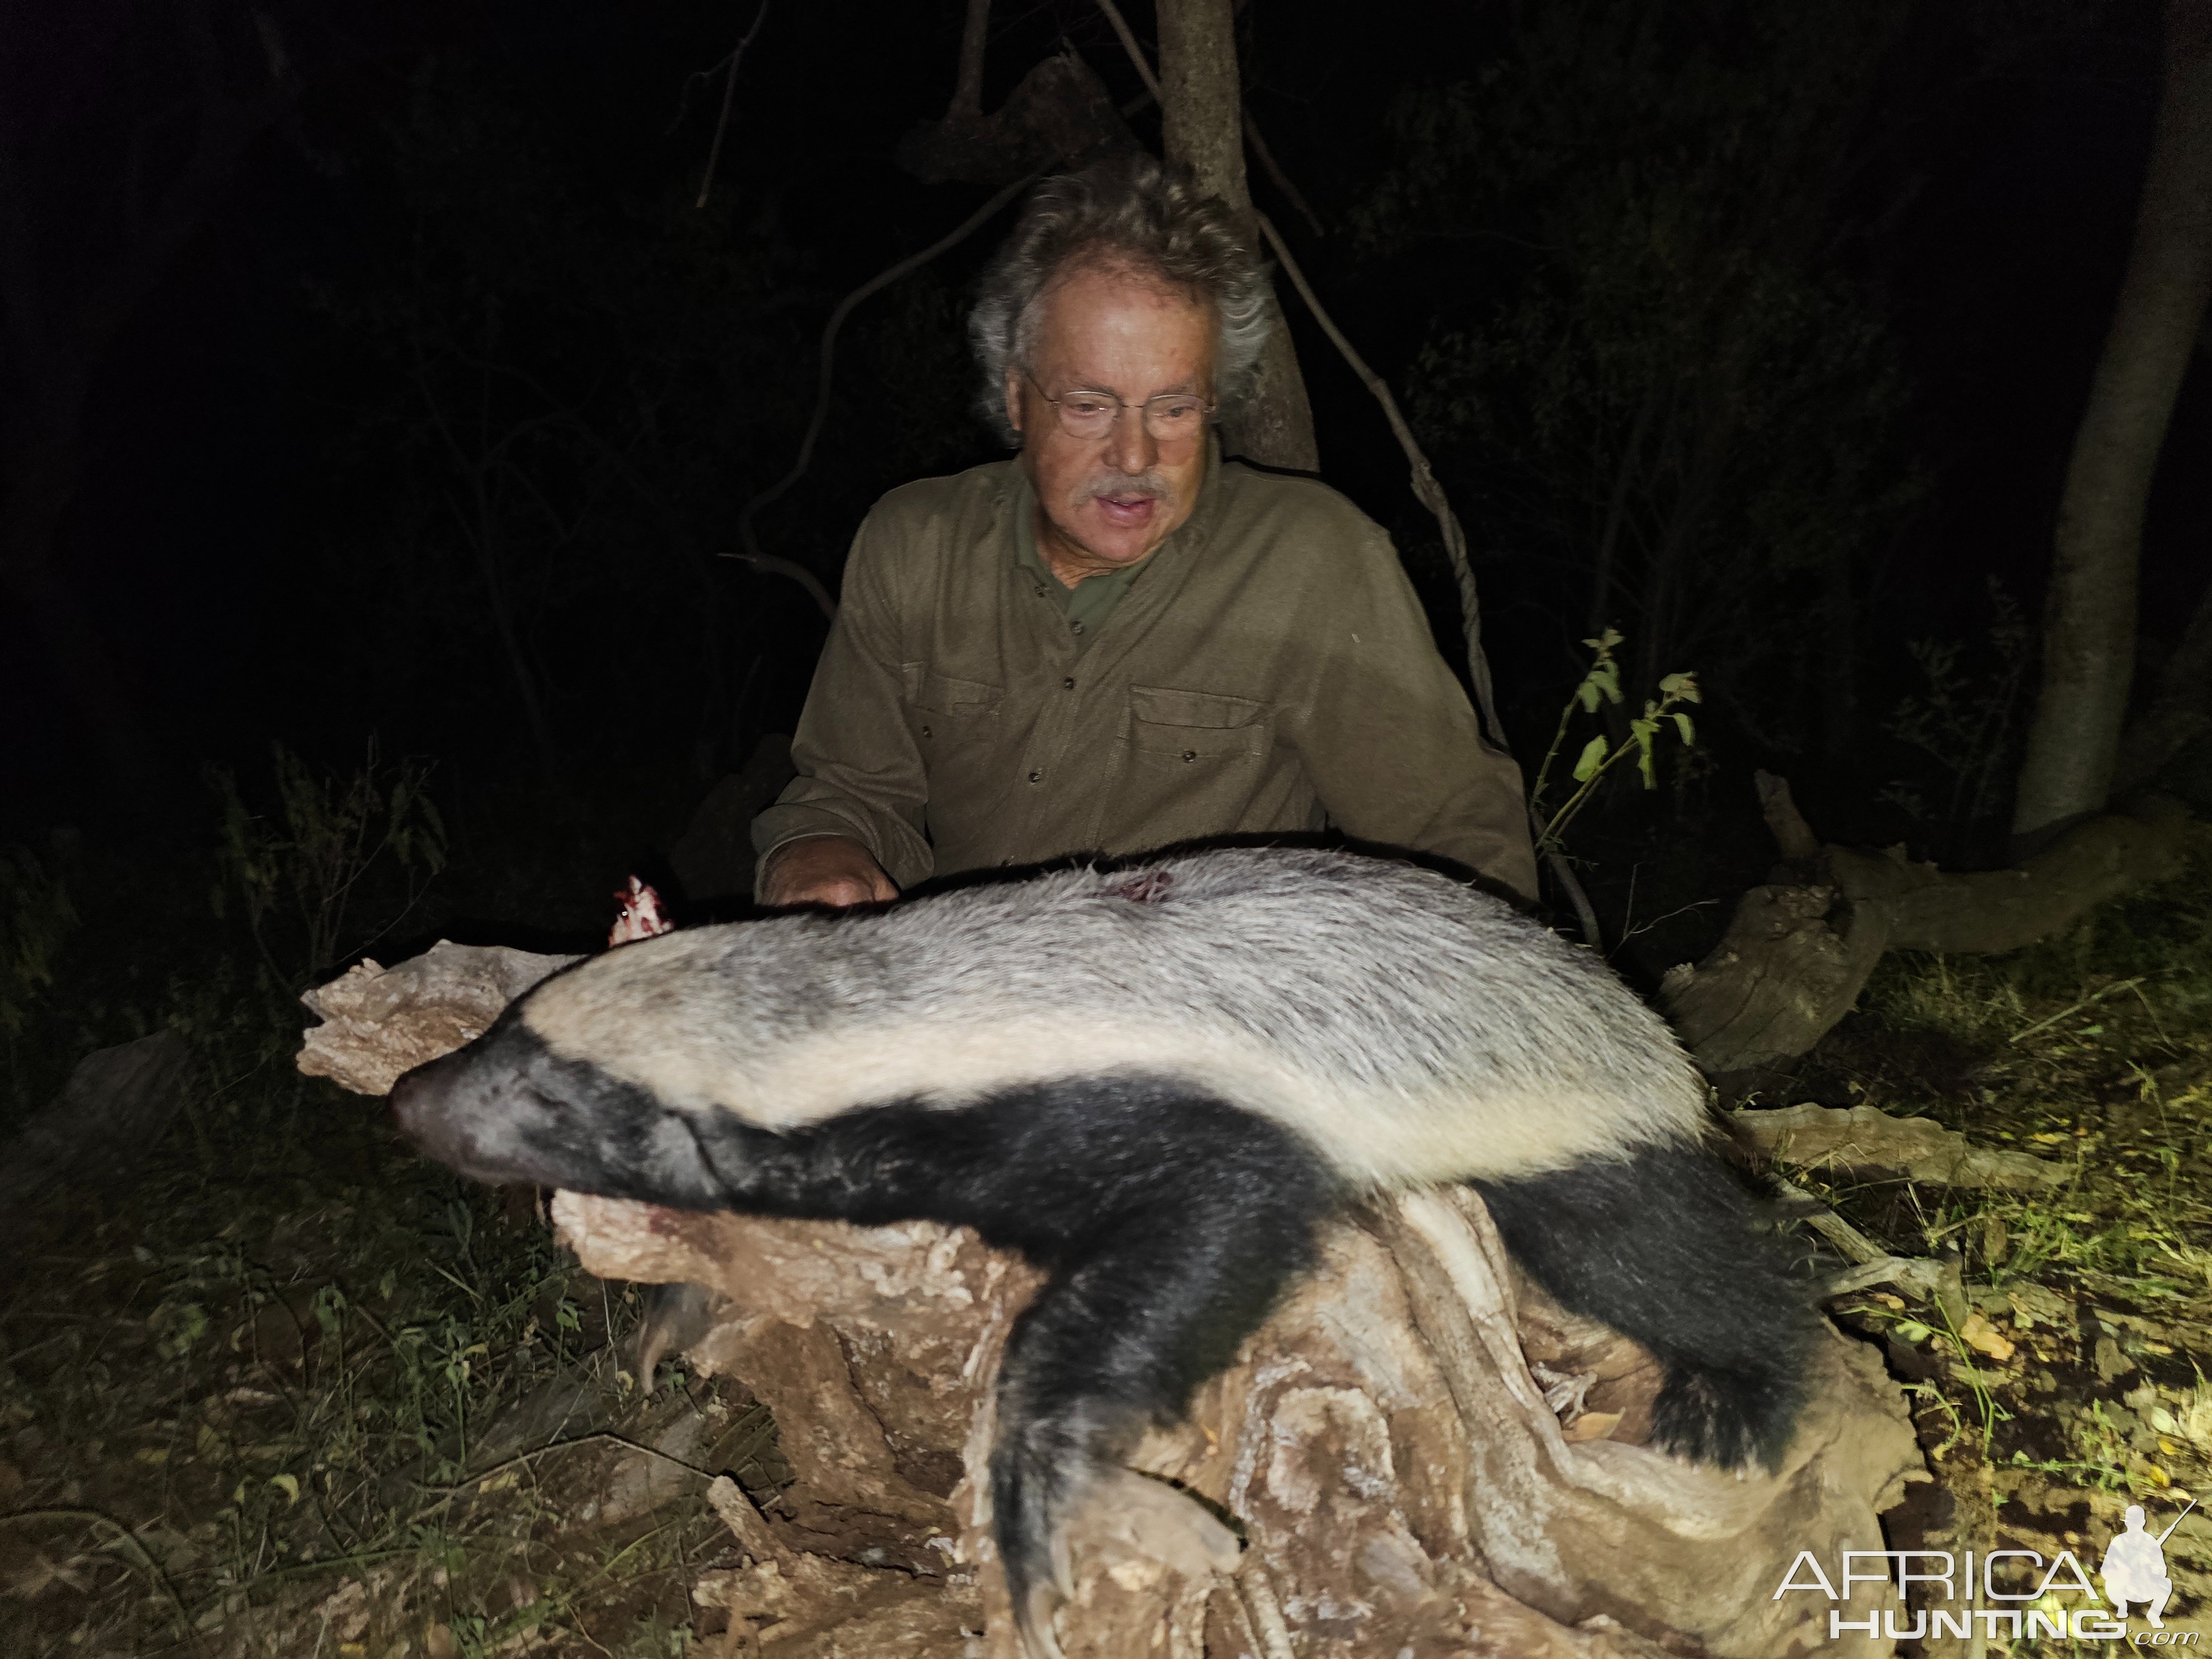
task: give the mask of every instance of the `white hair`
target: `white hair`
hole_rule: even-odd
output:
[[[1044,181],[1033,192],[1017,228],[985,270],[969,321],[970,339],[983,374],[980,410],[1002,439],[1019,444],[1004,405],[1008,367],[1026,367],[1033,347],[1038,301],[1054,283],[1076,267],[1103,263],[1119,264],[1193,295],[1212,307],[1218,324],[1213,397],[1224,406],[1233,406],[1246,395],[1273,324],[1268,272],[1229,208],[1146,152],[1132,150]]]

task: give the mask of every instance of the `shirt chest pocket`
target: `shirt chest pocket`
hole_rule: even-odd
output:
[[[1146,767],[1216,767],[1236,759],[1266,757],[1273,744],[1269,705],[1252,699],[1134,684],[1130,689],[1129,744],[1134,758]]]
[[[1004,693],[999,686],[937,673],[921,662],[901,665],[902,701],[909,726],[926,757],[942,751],[946,746],[972,740],[995,730]]]
[[[900,702],[905,708],[908,726],[931,781],[931,799],[946,793],[969,797],[994,782],[990,757],[998,751],[1000,707],[1007,693],[981,679],[963,679],[934,672],[925,664],[911,661],[899,665]]]

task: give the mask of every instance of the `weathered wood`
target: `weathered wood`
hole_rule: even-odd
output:
[[[1738,1139],[1765,1156],[1801,1167],[1860,1177],[1887,1177],[1937,1185],[2030,1192],[2046,1191],[2066,1184],[2075,1175],[2071,1167],[2014,1151],[1984,1147],[1925,1117],[1896,1117],[1872,1105],[1845,1109],[1801,1104],[1778,1109],[1735,1111],[1729,1121]]]
[[[539,955],[504,947],[471,947],[441,940],[427,953],[386,969],[366,958],[337,979],[306,992],[300,1000],[324,1022],[307,1030],[296,1064],[307,1075],[327,1077],[356,1093],[386,1095],[401,1073],[464,1045],[489,1028],[510,1000],[576,957]]]
[[[2133,887],[2178,873],[2188,813],[2172,799],[2151,796],[2130,810],[2085,821],[2018,869],[1954,874],[1906,860],[1901,848],[1875,854],[1819,843],[1789,799],[1786,785],[1761,773],[1760,798],[1787,860],[1772,881],[1746,892],[1721,943],[1699,963],[1677,965],[1662,981],[1660,1002],[1702,1068],[1731,1093],[1757,1086],[1809,1051],[1852,1007],[1882,954],[1894,949],[1986,954],[2015,949],[2070,926],[2098,904]]]
[[[1872,1352],[1832,1335],[1817,1355],[1813,1410],[1778,1474],[1742,1477],[1692,1467],[1644,1448],[1660,1368],[1637,1344],[1561,1311],[1513,1271],[1478,1199],[1461,1192],[1406,1195],[1326,1229],[1319,1267],[1194,1403],[1189,1421],[1148,1435],[1131,1463],[1156,1481],[1121,1488],[1078,1529],[1077,1592],[1058,1626],[1070,1659],[1270,1652],[1268,1632],[1298,1656],[1650,1656],[1686,1649],[1770,1659],[1830,1648],[1824,1599],[1772,1596],[1798,1547],[1826,1554],[1865,1539],[1920,1466],[1898,1396]],[[736,1516],[740,1544],[778,1571],[722,1580],[713,1594],[773,1648],[792,1601],[793,1556],[823,1550],[881,1566],[844,1589],[855,1610],[828,1629],[817,1601],[806,1627],[826,1653],[889,1657],[916,1626],[983,1622],[990,1659],[1011,1659],[984,1481],[997,1360],[1038,1275],[965,1232],[921,1223],[878,1230],[674,1212],[564,1194],[554,1204],[561,1235],[597,1274],[707,1284],[717,1297],[713,1328],[688,1354],[702,1374],[734,1376],[771,1407],[798,1485],[775,1514]],[[1196,1569],[1176,1539],[1171,1507],[1187,1503],[1161,1480],[1236,1517],[1249,1543],[1232,1573]],[[954,1609],[931,1619],[916,1603],[921,1583]]]

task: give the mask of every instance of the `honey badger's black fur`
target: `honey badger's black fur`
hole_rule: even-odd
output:
[[[997,1532],[1018,1617],[1033,1651],[1053,1652],[1048,1602],[1067,1518],[1150,1420],[1175,1418],[1310,1261],[1314,1225],[1349,1197],[1379,1188],[1464,1179],[1480,1189],[1510,1250],[1562,1303],[1645,1342],[1667,1369],[1654,1433],[1668,1450],[1729,1465],[1777,1458],[1791,1430],[1809,1307],[1751,1220],[1751,1202],[1704,1144],[1703,1091],[1662,1026],[1596,963],[1497,902],[1427,872],[1342,854],[1276,848],[1165,857],[1137,872],[1068,872],[842,917],[799,915],[679,933],[623,948],[544,983],[471,1047],[410,1074],[393,1092],[401,1125],[427,1150],[465,1172],[684,1206],[879,1223],[920,1218],[968,1225],[1052,1270],[1008,1344],[992,1475]]]

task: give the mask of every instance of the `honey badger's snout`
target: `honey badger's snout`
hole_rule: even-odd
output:
[[[526,1079],[503,1068],[482,1063],[481,1041],[412,1070],[397,1080],[389,1096],[396,1127],[420,1152],[470,1177],[496,1185],[530,1182],[545,1184],[541,1158],[531,1155],[531,1144],[561,1115],[557,1103],[541,1100]]]
[[[471,1044],[404,1074],[391,1091],[392,1109],[399,1132],[422,1153],[471,1178],[495,1185],[525,1183],[702,1207],[726,1206],[728,1196],[684,1116],[585,1062],[562,1060],[513,1012]]]

